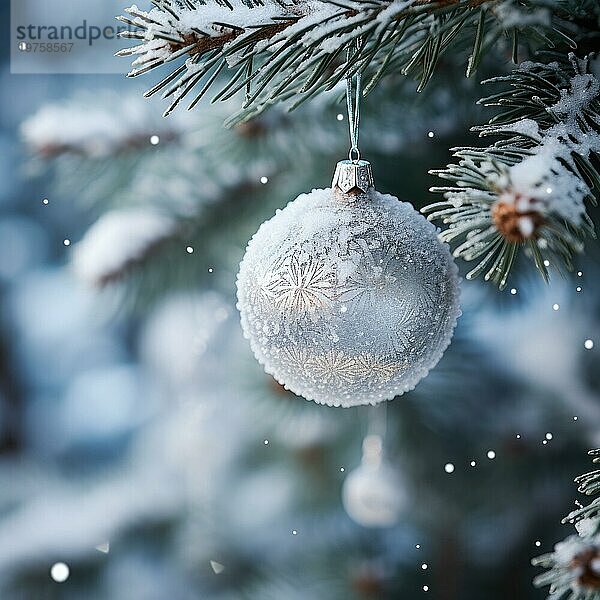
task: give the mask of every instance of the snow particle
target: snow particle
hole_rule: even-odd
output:
[[[263,443],[265,444],[263,445],[267,445],[269,444],[269,440],[267,439],[265,439]]]
[[[338,113],[336,117],[338,121],[342,121],[344,119],[344,115],[342,113]]]
[[[224,565],[216,561],[212,560],[210,560],[210,565],[213,571],[217,575],[222,573],[225,569]]]
[[[511,288],[510,293],[512,295],[516,295],[517,293],[517,289],[515,288]]]
[[[552,307],[554,311],[558,311],[560,307],[561,306],[557,303],[554,303]]]
[[[297,530],[292,530],[292,535],[295,535],[293,536],[297,535],[298,531],[297,533]]]
[[[213,268],[211,267],[209,267],[208,270],[209,273],[213,273]]]
[[[64,239],[63,242],[64,246],[70,246],[71,242],[69,239]]]
[[[194,248],[192,246],[188,246],[186,247],[186,251],[188,254],[192,254],[194,252]]]
[[[62,583],[68,579],[70,572],[68,565],[62,562],[59,562],[52,565],[50,572],[51,577],[55,582]]]
[[[582,271],[578,271],[577,274],[578,277],[582,277],[583,276],[583,272]]]
[[[345,468],[344,467],[340,467],[340,472],[343,472],[341,473],[345,472]]]
[[[541,542],[538,540],[535,541],[535,546],[538,547],[542,546],[541,545]]]
[[[552,433],[549,432],[545,434],[546,441],[547,440],[552,440],[553,438],[553,437]]]
[[[42,201],[42,204],[47,205],[49,204],[49,202],[48,198],[44,198]]]
[[[422,589],[423,589],[424,592],[428,592],[429,591],[429,587],[426,585],[424,585]]]
[[[584,343],[584,347],[589,350],[590,350],[594,347],[594,343],[593,340],[589,339],[586,339]]]
[[[453,473],[455,469],[454,465],[451,463],[447,463],[444,467],[445,472],[449,474]]]
[[[550,265],[550,261],[546,259],[543,262],[544,266],[549,267]]]
[[[150,143],[155,146],[159,144],[160,140],[159,136],[157,135],[152,135],[150,138]]]
[[[476,465],[476,461],[474,460],[473,460],[470,462],[470,466],[473,467],[477,466]]]
[[[416,549],[420,549],[421,547],[421,545],[420,544],[416,544],[415,547]]]
[[[516,439],[521,439],[521,435],[520,434],[516,434]]]
[[[578,419],[577,415],[576,417],[575,415],[573,418],[573,421],[577,421]]]
[[[421,565],[421,569],[423,570],[427,570],[428,566],[426,563],[424,563]]]
[[[434,133],[433,131],[429,131],[427,135],[428,135],[429,138],[433,138],[435,134]]]
[[[264,185],[268,183],[269,180],[268,177],[264,176],[263,175],[260,179],[260,183]]]
[[[553,193],[552,192],[552,188],[551,187],[547,187],[546,189],[546,193],[549,194]]]
[[[548,441],[549,440],[543,440],[542,443],[543,445],[547,445]]]
[[[105,542],[96,546],[95,549],[100,552],[104,554],[108,554],[110,550],[110,544],[109,542]]]
[[[495,459],[496,455],[495,451],[493,450],[489,450],[487,453],[488,460],[489,459],[491,460]]]

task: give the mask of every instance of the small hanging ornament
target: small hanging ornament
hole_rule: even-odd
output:
[[[342,489],[342,500],[345,510],[352,520],[365,527],[389,527],[395,525],[407,503],[407,496],[404,485],[398,474],[383,458],[383,445],[382,438],[378,435],[368,435],[363,441],[363,451],[361,465],[349,473],[344,482]]]
[[[348,110],[352,145],[348,159],[337,164],[331,188],[314,190],[298,197],[261,226],[249,243],[237,278],[238,302],[243,330],[257,359],[272,376],[287,389],[310,400],[329,405],[347,407],[382,402],[410,390],[436,365],[450,341],[459,313],[459,283],[457,270],[447,246],[439,241],[435,228],[409,204],[375,190],[370,163],[359,158],[358,137],[360,79],[357,75],[355,107],[352,102],[351,79],[347,87]]]

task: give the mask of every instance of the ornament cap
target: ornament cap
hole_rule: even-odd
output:
[[[355,193],[366,193],[370,188],[374,187],[374,182],[371,165],[368,161],[362,160],[342,160],[337,163],[332,182],[332,188],[341,190],[344,194]]]

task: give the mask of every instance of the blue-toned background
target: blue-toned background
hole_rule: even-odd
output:
[[[348,517],[340,497],[343,480],[360,463],[362,440],[382,411],[325,408],[296,397],[278,387],[255,362],[240,331],[234,296],[236,269],[247,242],[260,223],[302,191],[327,186],[335,162],[345,154],[347,130],[342,106],[319,100],[291,116],[272,110],[255,123],[226,132],[221,126],[233,105],[206,105],[162,119],[162,102],[143,100],[141,84],[118,75],[10,75],[9,36],[4,35],[0,71],[0,598],[10,600],[188,600],[319,600],[429,597],[438,600],[544,599],[545,592],[533,589],[531,559],[568,534],[560,519],[575,506],[574,476],[588,468],[585,451],[600,444],[598,353],[600,344],[598,244],[591,242],[572,275],[554,274],[548,287],[528,270],[517,270],[503,293],[481,281],[463,282],[463,313],[453,343],[439,365],[416,390],[388,404],[385,457],[400,478],[398,496],[406,499],[396,525],[366,528]],[[446,164],[449,148],[466,142],[468,124],[488,117],[473,110],[479,84],[455,77],[449,62],[448,77],[419,97],[410,83],[385,87],[367,100],[363,118],[364,151],[372,161],[379,187],[419,206],[431,200],[428,170]],[[69,566],[69,578],[59,584],[49,570],[58,562]],[[11,20],[6,2],[0,9],[4,24]]]

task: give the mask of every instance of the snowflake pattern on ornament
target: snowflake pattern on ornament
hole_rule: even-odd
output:
[[[399,361],[385,361],[378,360],[373,354],[363,353],[356,356],[357,372],[360,378],[364,378],[373,376],[380,382],[385,383],[391,379],[401,371],[404,365]]]
[[[434,227],[407,204],[373,190],[358,200],[344,201],[327,189],[301,196],[261,226],[249,244],[238,275],[238,302],[244,331],[258,360],[275,379],[298,395],[334,406],[352,406],[390,399],[413,388],[437,362],[450,341],[459,311],[459,291],[457,271],[447,247],[438,240]]]
[[[328,352],[311,356],[306,365],[306,369],[323,382],[328,385],[339,386],[348,385],[354,382],[359,375],[355,359],[344,352],[336,349],[331,349]]]
[[[324,307],[332,300],[335,294],[336,282],[335,273],[325,265],[310,258],[304,261],[299,260],[297,253],[278,262],[280,263],[270,268],[270,278],[267,284],[263,286],[264,293],[272,297],[275,306],[283,311],[290,311],[296,313],[304,313],[311,312]]]
[[[391,261],[375,261],[370,253],[365,255],[364,259],[359,267],[350,277],[340,296],[346,307],[349,303],[356,311],[366,314],[371,313],[374,324],[381,330],[381,334],[389,345],[397,352],[402,352],[410,345],[410,325],[415,317],[415,308],[397,294],[398,286],[404,284],[404,279],[397,277],[397,270]],[[397,310],[391,311],[392,305]]]
[[[310,355],[306,349],[295,347],[290,347],[288,348],[283,348],[281,352],[282,362],[286,365],[288,369],[292,369],[300,373],[304,372],[308,367]]]

